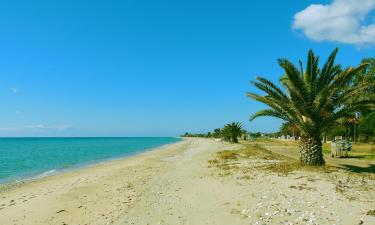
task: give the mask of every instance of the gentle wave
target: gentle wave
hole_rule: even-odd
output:
[[[37,179],[45,177],[56,174],[57,170],[51,170],[47,171],[39,175],[35,176],[34,180],[35,179]]]
[[[50,170],[48,171],[47,171],[35,176],[28,177],[21,179],[17,179],[13,182],[17,183],[21,183],[29,181],[31,181],[39,179],[53,175],[57,174],[57,170]]]
[[[181,140],[180,138],[0,138],[0,183],[21,182],[37,179],[67,171],[115,159],[131,156],[140,153],[165,145],[175,143]]]

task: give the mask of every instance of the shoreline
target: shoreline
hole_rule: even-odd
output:
[[[144,152],[124,158],[112,160],[76,170],[41,178],[34,180],[2,187],[0,193],[0,224],[29,224],[33,225],[48,224],[109,224],[115,217],[120,216],[124,209],[128,207],[130,203],[129,196],[134,196],[133,184],[139,190],[143,189],[143,183],[145,179],[151,179],[152,171],[147,171],[138,175],[137,171],[146,169],[152,165],[165,165],[165,161],[160,163],[160,158],[166,157],[177,154],[182,150],[187,143],[183,138],[181,141],[160,146]],[[68,216],[64,213],[68,211],[74,215]],[[115,203],[119,204],[117,208],[112,208]],[[90,214],[85,210],[90,209]],[[83,204],[85,207],[83,211]]]
[[[7,188],[9,186],[16,186],[39,180],[45,178],[62,174],[81,170],[89,168],[97,165],[109,163],[119,160],[124,160],[128,158],[146,153],[153,151],[156,151],[164,147],[182,142],[185,138],[177,137],[173,137],[171,138],[180,139],[175,142],[163,144],[163,145],[142,150],[133,154],[120,156],[115,156],[110,158],[104,159],[94,160],[86,162],[82,162],[75,165],[70,166],[66,168],[58,169],[53,169],[49,170],[33,175],[32,175],[18,179],[17,177],[10,177],[0,181],[0,193],[3,188]],[[97,137],[92,137],[95,138]]]

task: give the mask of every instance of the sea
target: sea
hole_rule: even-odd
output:
[[[0,184],[15,182],[20,182],[31,179],[35,179],[95,164],[138,154],[165,145],[175,143],[181,141],[181,138],[167,137],[90,137],[86,138],[0,138]]]

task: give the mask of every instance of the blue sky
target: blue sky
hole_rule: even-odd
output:
[[[241,121],[249,131],[277,131],[281,121],[270,118],[262,118],[250,123],[248,119],[251,114],[264,106],[245,97],[245,92],[255,90],[248,82],[260,74],[276,82],[282,72],[277,64],[277,58],[286,57],[295,62],[299,59],[305,60],[307,51],[311,48],[324,59],[336,47],[340,48],[337,61],[345,66],[359,64],[362,58],[374,56],[375,34],[371,25],[374,21],[373,0],[364,0],[369,4],[353,13],[348,12],[349,21],[350,26],[322,23],[331,20],[338,7],[350,6],[352,0],[321,1],[300,0],[246,1],[166,1],[162,0],[112,1],[1,1],[0,9],[0,136],[173,136],[186,132],[206,132],[232,121]],[[311,8],[311,4],[321,4],[320,7]],[[321,23],[316,18],[328,18]],[[357,28],[353,20],[362,23]]]

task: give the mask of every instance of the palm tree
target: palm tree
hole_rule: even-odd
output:
[[[374,82],[367,82],[352,86],[351,83],[356,74],[364,68],[367,64],[363,64],[355,68],[350,68],[343,70],[340,65],[335,64],[335,59],[338,49],[335,49],[330,55],[324,65],[320,70],[318,63],[319,59],[311,49],[308,53],[306,69],[304,71],[301,60],[298,68],[289,61],[285,59],[279,59],[279,64],[286,73],[280,80],[281,88],[265,78],[257,77],[253,84],[259,89],[267,93],[263,96],[252,93],[247,93],[247,96],[268,105],[270,109],[262,110],[251,116],[250,121],[261,116],[270,116],[279,118],[293,124],[298,128],[301,135],[300,144],[300,159],[303,164],[310,165],[324,165],[324,161],[322,151],[322,143],[321,134],[323,130],[328,128],[336,121],[341,118],[346,117],[364,109],[371,109],[375,108],[375,100],[364,94],[369,87],[374,86]]]
[[[238,143],[238,137],[241,136],[242,132],[242,124],[238,122],[234,122],[226,125],[225,126],[222,131],[222,136],[223,134],[224,139],[234,143]]]
[[[216,138],[218,138],[222,136],[222,130],[219,128],[218,128],[214,130],[214,132],[213,136]]]

